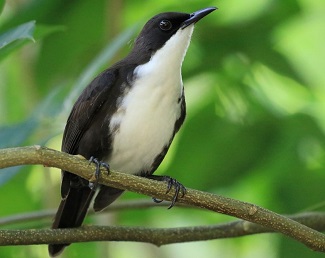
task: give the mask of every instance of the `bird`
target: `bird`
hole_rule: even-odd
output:
[[[174,197],[170,207],[174,205],[179,195],[183,196],[187,189],[175,179],[168,176],[152,175],[165,157],[175,135],[183,124],[186,113],[186,105],[181,70],[183,61],[189,46],[195,23],[218,8],[208,7],[192,13],[172,12],[161,13],[151,18],[144,26],[135,41],[132,49],[127,56],[99,74],[90,83],[83,91],[73,106],[64,130],[61,151],[71,154],[82,156],[97,164],[97,174],[100,166],[126,173],[166,182],[168,192],[174,187],[175,191]],[[61,194],[61,201],[53,222],[52,229],[81,227],[93,197],[94,201],[93,207],[95,211],[100,211],[108,206],[122,194],[123,190],[101,185],[93,184],[82,178],[67,171],[62,171]],[[69,243],[62,244],[49,244],[48,250],[51,257],[58,256]]]

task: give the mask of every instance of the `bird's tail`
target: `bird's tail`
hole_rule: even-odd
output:
[[[62,199],[54,220],[52,227],[53,229],[60,228],[72,228],[81,226],[82,223],[86,215],[89,206],[93,196],[95,192],[88,187],[74,188],[70,187],[69,191],[66,197]],[[53,257],[58,255],[62,252],[64,248],[71,243],[65,243],[63,244],[50,244],[48,248],[50,256]]]

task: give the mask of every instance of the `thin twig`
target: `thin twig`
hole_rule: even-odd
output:
[[[0,230],[0,246],[9,245],[26,245],[55,243],[56,244],[71,242],[109,241],[122,241],[145,242],[154,244],[158,246],[175,243],[207,240],[239,237],[258,233],[275,232],[260,225],[241,220],[232,222],[216,225],[190,227],[172,228],[167,229],[157,228],[110,226],[85,226],[78,228],[49,230],[51,229],[40,229],[36,230],[32,229],[24,230]],[[325,213],[310,213],[306,214],[300,214],[290,217],[299,222],[319,230],[325,230]]]
[[[0,226],[4,226],[13,224],[22,223],[43,219],[51,218],[52,220],[56,213],[57,209],[51,209],[47,210],[22,213],[4,217],[0,217]],[[141,200],[131,200],[116,202],[109,206],[109,209],[106,209],[100,214],[127,210],[148,208],[167,207],[171,204],[165,202],[155,203],[152,200],[145,199]],[[92,210],[88,211],[88,215],[92,215],[97,214]],[[176,206],[188,207],[186,205],[176,204]]]

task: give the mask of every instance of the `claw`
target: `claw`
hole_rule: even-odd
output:
[[[181,198],[183,198],[186,192],[186,188],[179,182],[175,179],[171,178],[169,178],[168,184],[168,188],[166,193],[169,193],[172,186],[176,187],[175,188],[175,192],[171,203],[168,209],[171,209],[175,204],[179,196],[180,191],[181,193]]]
[[[175,179],[168,176],[161,176],[151,175],[146,177],[152,179],[159,181],[163,181],[167,182],[167,187],[166,194],[168,194],[171,190],[174,185],[175,189],[175,192],[173,198],[169,207],[167,208],[169,209],[173,207],[177,201],[178,198],[180,197],[183,198],[186,193],[186,188],[179,182]],[[163,201],[155,198],[153,198],[154,203],[159,203]],[[179,194],[181,191],[181,195],[179,196]]]
[[[152,197],[152,200],[156,203],[161,203],[163,200],[158,199],[154,197]]]
[[[89,182],[89,188],[94,191],[95,191],[98,185],[99,180],[100,176],[100,167],[102,167],[106,168],[106,169],[109,174],[109,165],[107,163],[100,161],[92,156],[89,160],[89,164],[94,163],[96,165],[95,176],[95,181],[93,182]]]

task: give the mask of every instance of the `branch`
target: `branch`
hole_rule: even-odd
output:
[[[183,203],[192,206],[200,207],[209,210],[243,219],[263,226],[286,235],[304,244],[313,250],[325,252],[325,236],[321,233],[290,219],[250,203],[242,202],[232,199],[192,189],[188,189],[186,195],[178,200],[179,203]],[[55,167],[74,173],[90,181],[94,181],[94,176],[95,166],[79,156],[75,156],[43,147],[37,146],[28,147],[14,148],[0,150],[0,168],[30,164],[42,164],[46,166]],[[151,196],[159,199],[172,200],[173,193],[166,194],[166,186],[164,183],[128,174],[112,171],[108,176],[103,168],[99,182],[102,184]],[[67,232],[72,229],[41,230],[48,234],[54,235],[59,233],[62,238],[61,232]],[[83,228],[74,229],[74,234],[80,233],[84,237]],[[143,228],[137,228],[140,232]],[[63,242],[71,242],[65,239]],[[161,235],[163,230],[159,229]],[[57,234],[55,238],[59,238]]]
[[[158,246],[174,243],[208,240],[237,237],[259,233],[275,232],[267,228],[247,221],[240,220],[234,222],[217,225],[175,228],[171,228],[167,229],[157,228],[110,226],[83,226],[78,228],[58,229],[54,230],[48,229],[40,229],[36,230],[32,229],[24,230],[0,230],[0,246],[11,245],[22,245],[45,244],[51,243],[58,244],[76,242],[105,241],[126,241],[151,243]],[[325,230],[325,213],[315,213],[310,213],[300,214],[290,217],[294,220],[319,230]]]

